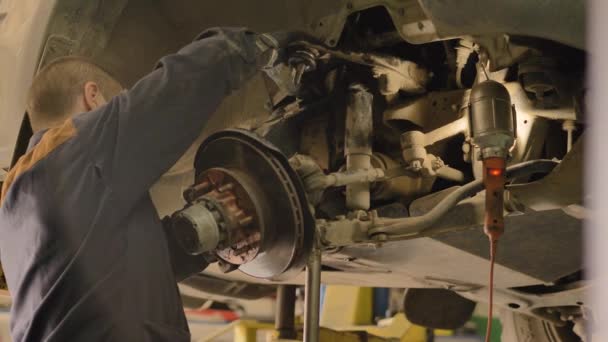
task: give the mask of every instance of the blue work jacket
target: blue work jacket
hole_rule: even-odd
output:
[[[170,261],[168,245],[159,219],[148,192],[153,183],[175,163],[199,135],[208,119],[226,96],[255,74],[257,58],[261,52],[253,33],[240,29],[215,29],[203,33],[196,41],[177,52],[161,59],[158,68],[135,84],[132,88],[111,99],[108,104],[93,111],[77,115],[60,126],[34,135],[29,150],[10,171],[3,187],[0,212],[0,257],[12,298],[11,330],[14,341],[190,341],[190,335]]]

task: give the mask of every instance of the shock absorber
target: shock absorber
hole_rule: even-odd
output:
[[[505,170],[510,151],[515,141],[516,134],[515,129],[515,111],[511,104],[510,96],[506,88],[500,83],[490,80],[486,80],[474,86],[470,93],[469,106],[469,113],[470,127],[473,144],[479,148],[481,156],[483,171],[483,179],[486,191],[485,206],[484,233],[488,236],[490,244],[490,296],[489,301],[490,305],[486,335],[486,342],[490,339],[491,331],[493,296],[493,277],[498,238],[504,233],[504,202]]]

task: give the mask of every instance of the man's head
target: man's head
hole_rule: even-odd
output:
[[[34,79],[27,98],[27,109],[34,132],[57,126],[67,119],[76,114],[93,110],[106,104],[108,100],[119,93],[122,89],[121,85],[108,73],[98,66],[85,58],[71,56],[55,60],[43,68]]]

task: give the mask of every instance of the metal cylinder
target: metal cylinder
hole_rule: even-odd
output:
[[[295,314],[296,292],[296,285],[279,285],[277,292],[277,307],[275,321],[275,328],[278,333],[278,339],[294,339],[297,337],[297,333],[295,329]]]
[[[175,214],[173,218],[172,226],[176,237],[182,248],[188,253],[192,255],[197,255],[214,250],[220,241],[220,228],[212,212],[204,206],[202,202],[198,202]]]
[[[402,134],[400,138],[403,158],[406,163],[411,166],[416,167],[415,163],[417,163],[418,168],[421,166],[427,154],[425,147],[426,143],[426,138],[424,133],[419,131],[409,131]]]
[[[372,134],[373,124],[372,109],[373,95],[365,89],[362,85],[355,84],[350,87],[350,91],[347,108],[345,131],[345,147],[346,167],[347,171],[366,170],[371,168],[372,142]],[[361,182],[357,183],[346,185],[346,207],[353,210],[364,210],[369,209],[370,205],[370,187],[368,182]]]
[[[481,151],[482,159],[494,157],[506,158],[515,140],[515,114],[512,108],[510,96],[508,90],[500,83],[491,80],[487,80],[476,85],[472,88],[469,99],[470,107],[469,116],[471,132],[473,143],[479,147]]]
[[[315,245],[312,252],[306,269],[305,300],[304,342],[319,342],[320,303],[321,271],[321,252]]]
[[[384,200],[395,199],[401,196],[400,200],[407,202],[418,196],[428,193],[434,181],[434,178],[424,178],[413,172],[394,177],[390,176],[390,173],[398,169],[403,169],[400,163],[385,155],[380,153],[374,153],[372,157],[372,167],[385,171],[385,177],[388,175],[387,179],[377,182],[371,184],[371,196],[372,200]]]
[[[432,131],[425,134],[425,146],[429,146],[434,144],[439,141],[455,136],[459,134],[464,134],[467,130],[469,123],[467,117],[462,117],[462,118],[447,124]]]
[[[465,182],[466,178],[463,172],[457,169],[448,166],[444,166],[436,170],[437,177],[443,179],[455,182],[461,183]]]
[[[374,182],[384,177],[384,169],[372,168],[366,170],[364,169],[354,171],[344,172],[338,172],[325,176],[325,183],[328,186],[342,186],[355,183],[368,182]]]
[[[563,124],[562,125],[563,130],[567,132],[567,152],[568,152],[572,149],[573,141],[573,133],[576,129],[575,123],[574,120],[564,120]]]

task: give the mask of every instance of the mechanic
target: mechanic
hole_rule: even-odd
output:
[[[225,97],[261,69],[271,68],[281,58],[280,49],[295,38],[293,34],[282,33],[258,35],[244,29],[225,29],[206,30],[195,42],[160,60],[159,66],[130,89],[112,97],[122,88],[105,71],[86,60],[70,57],[55,61],[39,72],[33,82],[28,101],[28,111],[34,132],[28,151],[10,171],[2,188],[0,216],[0,255],[13,301],[11,309],[11,331],[15,341],[190,341],[190,335],[170,261],[169,252],[163,229],[148,192],[152,184],[175,163],[200,134],[204,125]]]

